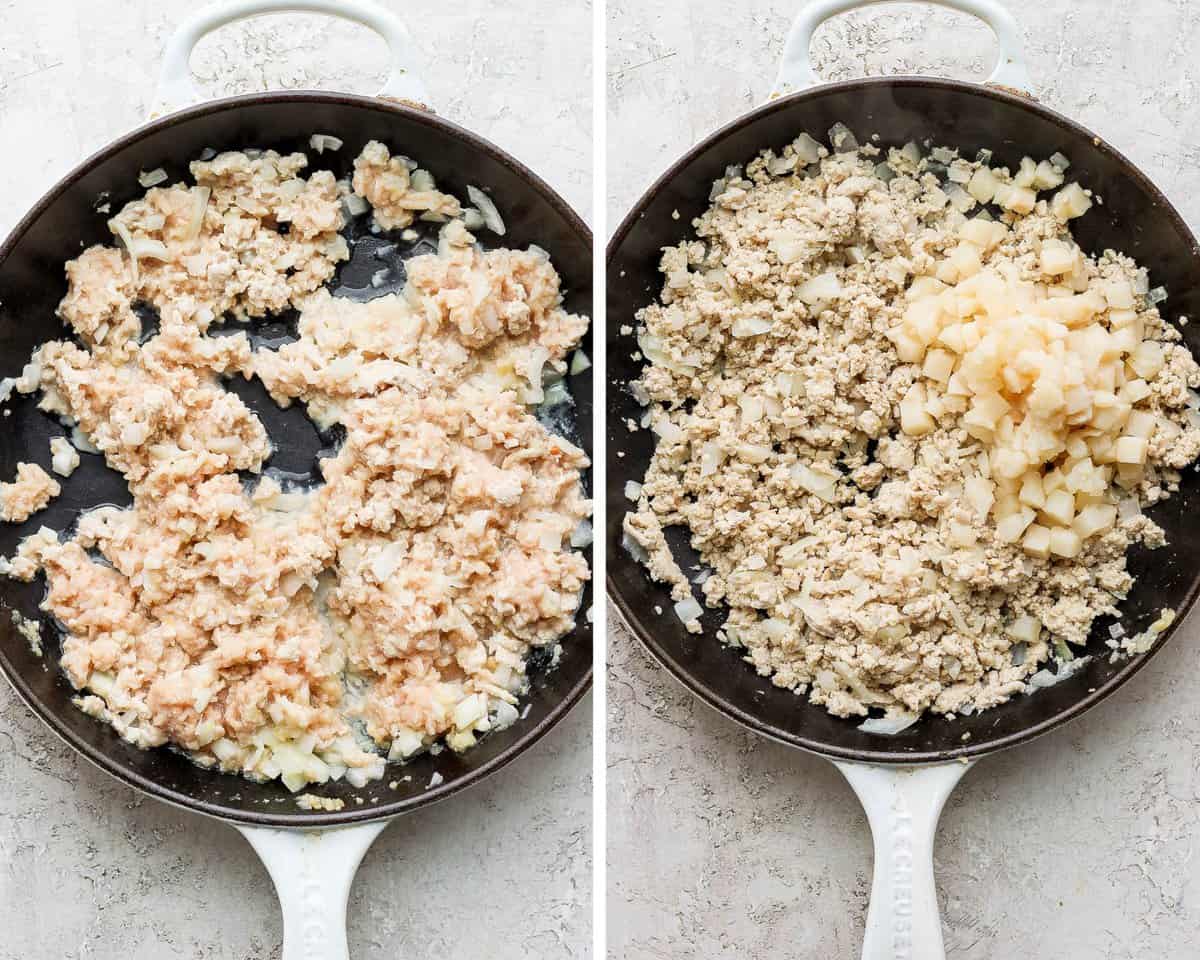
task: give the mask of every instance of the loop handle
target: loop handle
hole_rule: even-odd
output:
[[[415,71],[417,57],[411,36],[403,21],[388,10],[366,0],[228,0],[203,7],[181,23],[168,42],[164,52],[151,118],[164,115],[205,99],[193,81],[190,65],[191,54],[202,38],[214,30],[233,22],[273,13],[319,13],[359,23],[371,29],[386,41],[391,61],[390,73],[378,97],[404,101],[425,108],[429,98],[425,85]]]
[[[812,0],[801,9],[790,30],[776,80],[772,89],[771,99],[801,91],[824,82],[816,73],[812,64],[810,51],[812,40],[818,28],[831,18],[857,9],[898,0]],[[1000,52],[996,65],[986,83],[1005,87],[1027,96],[1031,96],[1032,86],[1026,65],[1019,28],[1009,11],[997,0],[923,0],[927,2],[975,16],[989,26],[997,38]]]

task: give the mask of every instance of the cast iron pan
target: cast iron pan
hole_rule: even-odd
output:
[[[1200,316],[1200,253],[1191,232],[1161,192],[1125,157],[1084,128],[1036,102],[992,88],[948,80],[904,77],[837,82],[765,105],[715,132],[687,153],[646,192],[617,229],[607,249],[607,535],[609,550],[608,589],[631,627],[668,669],[709,703],[770,737],[832,757],[879,762],[928,762],[976,756],[1025,741],[1079,714],[1132,676],[1173,633],[1200,586],[1200,530],[1193,518],[1200,501],[1200,478],[1193,469],[1185,469],[1180,492],[1147,512],[1167,533],[1168,545],[1158,550],[1134,549],[1129,562],[1137,583],[1122,607],[1128,633],[1145,627],[1167,606],[1180,614],[1147,655],[1114,664],[1101,657],[1067,680],[1033,695],[954,722],[927,718],[897,736],[883,737],[859,733],[856,721],[842,720],[763,679],[713,638],[725,618],[722,610],[705,610],[703,635],[689,635],[674,615],[668,589],[653,582],[621,546],[623,517],[630,506],[623,493],[625,481],[642,481],[655,445],[649,430],[627,431],[625,419],[639,420],[643,412],[626,387],[642,370],[634,336],[621,336],[621,325],[635,326],[634,313],[657,297],[663,282],[657,266],[661,250],[690,235],[686,225],[708,207],[708,189],[728,165],[746,162],[766,146],[782,147],[803,130],[821,139],[834,122],[844,121],[861,139],[878,132],[881,145],[901,145],[913,139],[956,148],[971,158],[982,146],[994,150],[994,164],[1015,167],[1023,154],[1041,158],[1059,150],[1073,161],[1068,173],[1104,199],[1071,225],[1077,241],[1091,253],[1114,247],[1149,268],[1152,285],[1164,285],[1171,296],[1161,307],[1169,320]],[[683,530],[672,529],[669,537],[688,567],[698,561]],[[1103,653],[1111,619],[1097,621],[1087,653]],[[1200,353],[1200,328],[1190,323],[1182,332],[1193,353]]]
[[[94,211],[97,196],[105,195],[115,210],[141,192],[137,173],[163,165],[174,182],[187,176],[187,162],[206,149],[272,148],[284,152],[304,149],[311,157],[310,169],[325,167],[344,177],[365,141],[376,138],[430,166],[442,189],[464,197],[467,183],[489,187],[508,226],[505,238],[481,231],[484,245],[522,247],[534,242],[550,251],[567,292],[566,308],[587,314],[591,308],[590,231],[543,181],[495,146],[441,118],[412,107],[348,95],[304,92],[231,98],[182,111],[127,135],[80,165],[34,206],[0,249],[0,376],[15,376],[36,346],[67,333],[54,311],[66,288],[63,264],[88,244],[111,242],[104,216]],[[128,745],[109,727],[85,715],[70,702],[75,692],[57,667],[60,639],[49,625],[42,626],[46,657],[34,656],[7,616],[0,612],[0,666],[33,709],[75,747],[112,774],[163,799],[243,822],[279,825],[347,823],[401,812],[454,793],[505,763],[547,731],[589,685],[591,666],[591,627],[581,615],[575,632],[563,640],[563,655],[556,669],[536,671],[528,717],[459,756],[450,751],[391,768],[382,780],[357,789],[342,781],[317,792],[347,800],[347,809],[337,813],[300,811],[278,782],[260,784],[202,769],[167,749],[144,751]],[[20,540],[43,525],[67,530],[82,511],[103,503],[126,504],[130,499],[124,480],[97,455],[82,454],[80,468],[62,482],[63,494],[23,524],[0,524],[0,551],[10,557]],[[291,473],[315,472],[316,454],[330,439],[319,435],[298,404],[282,411],[270,399],[259,381],[227,383],[263,418],[277,450],[267,464]],[[36,410],[37,396],[14,395],[0,429],[0,476],[11,478],[19,461],[31,460],[49,468],[49,439],[67,433],[57,419]],[[366,235],[333,283],[371,294],[370,275],[381,267],[371,248],[397,237]],[[46,587],[41,577],[31,584],[0,581],[0,604],[35,618]],[[590,370],[570,382],[578,408],[573,440],[590,450],[592,416]],[[343,139],[342,150],[318,155],[306,146],[313,130]],[[286,332],[287,318],[251,327]],[[400,244],[404,254],[429,251],[426,243]],[[425,789],[435,771],[446,779],[440,787]],[[411,774],[395,791],[387,782]],[[590,587],[580,610],[591,603]]]
[[[112,241],[97,203],[108,202],[113,212],[140,193],[138,172],[163,166],[173,181],[188,178],[187,163],[205,151],[255,147],[308,153],[311,169],[327,168],[345,177],[366,140],[377,139],[418,159],[435,173],[441,188],[465,198],[468,183],[488,189],[508,225],[506,237],[480,232],[484,245],[522,248],[533,242],[548,250],[563,280],[567,310],[591,314],[591,231],[547,184],[500,148],[425,109],[375,98],[318,92],[293,92],[230,98],[183,110],[131,132],[82,163],[39,200],[0,247],[0,376],[16,375],[36,345],[67,334],[54,309],[66,290],[63,265],[87,245]],[[455,793],[505,764],[549,731],[591,683],[591,626],[581,614],[591,604],[591,588],[584,594],[577,629],[562,641],[563,655],[554,670],[535,662],[527,717],[460,756],[448,751],[390,767],[384,779],[356,789],[343,781],[315,791],[347,802],[343,812],[303,812],[279,783],[259,783],[203,770],[169,749],[137,750],[71,704],[74,692],[57,666],[60,639],[49,623],[42,626],[45,657],[35,656],[10,623],[9,609],[37,619],[45,585],[40,577],[34,584],[0,581],[0,667],[32,709],[76,749],[112,775],[163,800],[242,823],[284,826],[329,826],[395,815]],[[129,503],[125,481],[97,455],[82,454],[80,468],[64,482],[62,496],[22,525],[0,524],[0,552],[10,556],[21,539],[44,524],[61,531],[70,528],[82,511],[102,503]],[[317,452],[332,440],[319,435],[297,404],[285,412],[273,404],[258,381],[244,382],[228,382],[265,421],[277,451],[267,464],[292,473],[314,472]],[[0,423],[0,477],[12,477],[17,461],[30,460],[48,467],[48,440],[66,432],[58,420],[35,409],[37,397],[13,396]],[[382,264],[373,250],[398,236],[374,237],[358,226],[353,260],[340,268],[334,291],[365,298],[400,286],[401,264],[382,291],[370,287],[370,277]],[[565,433],[590,452],[592,431],[591,370],[569,381],[576,401],[575,420]],[[341,150],[318,155],[307,143],[314,131],[343,139]],[[289,316],[250,326],[252,335],[287,336]],[[435,230],[416,243],[400,243],[400,257],[429,251]],[[445,779],[439,787],[426,788],[436,773]],[[582,347],[590,352],[590,331]]]
[[[114,212],[139,193],[138,172],[164,167],[173,182],[188,180],[188,163],[206,151],[254,148],[306,152],[312,169],[326,168],[344,178],[365,142],[374,138],[432,170],[441,188],[465,199],[467,184],[483,187],[494,198],[508,229],[504,238],[481,230],[483,245],[523,248],[534,242],[549,252],[563,282],[567,310],[592,313],[592,236],[586,225],[547,184],[500,148],[427,110],[424,87],[411,69],[414,53],[405,26],[390,13],[363,0],[238,0],[200,10],[179,28],[167,45],[157,99],[160,113],[198,98],[188,71],[188,57],[199,38],[225,23],[266,12],[318,12],[358,21],[385,37],[392,57],[391,75],[377,98],[308,91],[240,96],[181,110],[122,137],[74,169],[31,209],[0,248],[0,376],[16,375],[36,345],[68,334],[54,312],[66,289],[63,265],[92,243],[112,243],[102,205]],[[584,693],[591,681],[592,627],[583,614],[593,601],[590,585],[582,598],[577,626],[562,642],[562,657],[551,669],[548,655],[531,655],[528,711],[521,720],[460,755],[448,750],[388,767],[383,778],[358,789],[344,781],[313,787],[309,792],[344,801],[341,811],[303,811],[280,782],[261,783],[202,769],[169,748],[141,751],[70,703],[75,693],[58,667],[60,637],[48,622],[41,625],[45,656],[35,656],[10,622],[12,610],[36,619],[46,586],[41,576],[32,585],[0,580],[0,668],[26,702],[56,733],[106,772],[156,798],[236,824],[264,859],[284,903],[284,960],[345,958],[344,913],[350,883],[361,856],[389,818],[454,794],[504,766],[546,734]],[[335,294],[367,299],[403,286],[403,259],[436,248],[436,225],[426,225],[418,242],[403,242],[397,234],[372,236],[361,217],[348,232],[353,255],[331,284]],[[43,525],[68,530],[82,511],[103,503],[129,503],[125,481],[97,455],[86,455],[51,506],[22,525],[0,524],[0,552],[10,557],[21,539]],[[227,381],[264,422],[276,450],[266,466],[316,478],[316,456],[340,438],[319,434],[298,405],[281,411],[258,381]],[[49,465],[49,439],[67,432],[57,420],[36,410],[36,397],[13,396],[0,420],[0,478],[11,478],[19,460]],[[592,453],[592,371],[568,381],[575,400],[573,423],[558,418],[555,428]],[[267,347],[294,336],[295,312],[238,327]],[[340,151],[317,154],[308,144],[313,133],[331,134],[345,142]],[[360,823],[356,828],[303,834],[266,827],[327,828]],[[390,269],[383,287],[372,287],[371,277],[385,265]],[[378,253],[384,243],[398,244],[395,254]],[[590,354],[590,330],[581,347]]]
[[[1114,247],[1148,266],[1152,285],[1164,285],[1171,296],[1161,307],[1167,318],[1200,317],[1200,254],[1193,235],[1160,191],[1120,153],[1080,126],[1039,104],[995,89],[947,80],[895,77],[835,83],[768,104],[722,128],[692,149],[647,191],[618,228],[608,247],[607,535],[609,548],[608,589],[632,628],[669,670],[709,703],[768,736],[832,757],[880,762],[928,762],[980,755],[1030,739],[1079,714],[1132,676],[1173,633],[1200,585],[1200,530],[1193,518],[1200,501],[1200,476],[1185,469],[1180,492],[1147,512],[1167,532],[1168,544],[1158,550],[1134,549],[1128,565],[1138,581],[1122,607],[1127,632],[1145,628],[1165,606],[1181,614],[1146,656],[1111,664],[1103,656],[1058,685],[955,722],[926,718],[900,735],[884,737],[859,733],[856,721],[842,720],[763,679],[713,638],[725,615],[721,610],[705,610],[703,635],[689,635],[674,615],[668,589],[652,581],[621,545],[625,481],[643,479],[656,439],[649,430],[627,431],[625,418],[640,419],[642,410],[626,387],[642,370],[635,338],[618,333],[661,290],[660,251],[688,236],[686,224],[708,207],[708,189],[729,164],[745,162],[766,146],[782,147],[803,130],[820,137],[836,121],[846,122],[859,138],[879,132],[882,145],[901,145],[913,139],[958,148],[967,157],[986,146],[995,152],[995,164],[1015,167],[1023,154],[1041,157],[1060,150],[1073,161],[1068,173],[1105,200],[1072,224],[1076,240],[1091,253]],[[687,568],[697,560],[682,529],[668,532]],[[1087,652],[1102,654],[1111,619],[1097,620]],[[1192,352],[1200,352],[1200,328],[1190,323],[1182,332]]]
[[[1087,666],[1055,685],[980,713],[950,721],[929,715],[897,736],[868,735],[857,728],[862,719],[838,719],[792,692],[775,687],[714,637],[726,613],[705,608],[702,635],[689,635],[674,614],[668,589],[654,582],[622,546],[622,521],[630,505],[622,493],[626,481],[642,481],[656,438],[648,429],[630,433],[624,422],[643,413],[626,386],[641,374],[635,337],[619,333],[661,291],[660,250],[692,235],[687,225],[707,207],[710,187],[728,165],[745,163],[766,147],[782,148],[804,130],[823,142],[835,121],[847,124],[861,142],[878,133],[880,147],[915,141],[957,148],[971,159],[981,147],[994,151],[993,163],[1015,169],[1022,155],[1044,158],[1059,150],[1072,161],[1067,174],[1104,199],[1071,225],[1076,238],[1089,253],[1115,248],[1149,268],[1152,285],[1165,285],[1170,297],[1160,308],[1170,321],[1200,316],[1200,254],[1194,236],[1162,193],[1118,151],[1079,125],[1025,96],[988,86],[922,77],[895,77],[832,83],[774,100],[723,127],[692,148],[648,189],[616,230],[607,249],[607,496],[608,590],[633,633],[665,668],[702,700],[764,736],[835,759],[874,764],[926,764],[972,758],[1027,741],[1082,713],[1120,687],[1171,637],[1195,599],[1200,580],[1200,529],[1193,520],[1200,503],[1200,478],[1192,468],[1185,470],[1180,491],[1147,513],[1166,530],[1168,545],[1158,550],[1133,549],[1128,562],[1137,584],[1121,606],[1127,633],[1142,630],[1169,607],[1179,615],[1146,655],[1110,664],[1105,643],[1111,618],[1096,621],[1086,652],[1095,655]],[[808,42],[815,26],[833,14],[863,3],[823,2],[807,9],[795,28],[787,56],[803,56],[800,87],[806,81]],[[1004,42],[1008,16],[991,2],[947,3],[985,17]],[[698,560],[683,529],[670,528],[667,537],[686,571]],[[1182,328],[1192,353],[1200,351],[1200,330],[1193,324]]]

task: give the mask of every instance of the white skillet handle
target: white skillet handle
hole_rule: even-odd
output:
[[[389,77],[376,96],[407,101],[423,106],[429,102],[425,85],[415,71],[418,60],[410,34],[403,21],[386,9],[368,0],[223,0],[200,8],[178,27],[166,45],[151,117],[160,116],[204,99],[192,79],[190,57],[197,43],[210,32],[229,23],[270,13],[320,13],[360,23],[380,35],[388,45],[391,62]]]
[[[812,66],[810,51],[813,35],[824,22],[837,15],[879,3],[897,2],[897,0],[812,0],[804,5],[793,24],[788,36],[779,70],[770,99],[798,92],[823,82]],[[1025,62],[1020,31],[1012,15],[998,0],[923,0],[975,16],[986,23],[996,36],[1001,54],[986,83],[1008,87],[1020,92],[1030,93],[1032,86]]]
[[[906,767],[835,762],[863,804],[870,824],[874,843],[874,871],[862,954],[863,960],[944,960],[945,956],[936,893],[933,863],[933,845],[937,823],[947,798],[970,764],[959,763]]]
[[[386,821],[324,831],[281,830],[238,825],[237,829],[246,837],[270,873],[281,904],[283,917],[283,937],[282,960],[349,960],[346,930],[347,903],[354,876],[366,851],[386,825]]]

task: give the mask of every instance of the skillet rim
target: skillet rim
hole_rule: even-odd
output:
[[[940,751],[856,750],[793,733],[767,722],[718,693],[669,656],[666,645],[654,639],[654,632],[640,618],[635,598],[626,597],[612,575],[614,567],[636,563],[617,545],[607,551],[606,593],[617,608],[621,621],[657,664],[704,703],[740,725],[768,739],[834,760],[897,766],[972,760],[1029,742],[1072,721],[1116,691],[1144,667],[1188,618],[1200,593],[1200,570],[1195,575],[1171,625],[1161,634],[1147,652],[1130,658],[1115,674],[1058,713],[1012,733],[989,740],[976,740]],[[606,276],[610,274],[618,249],[642,219],[648,206],[684,167],[729,136],[769,114],[786,110],[818,94],[852,92],[876,87],[941,89],[997,101],[1037,114],[1072,135],[1090,141],[1091,147],[1115,161],[1164,211],[1183,237],[1190,238],[1190,256],[1200,267],[1200,249],[1193,231],[1161,190],[1121,152],[1088,128],[1025,94],[995,85],[920,75],[899,75],[855,79],[821,84],[793,94],[772,99],[727,122],[688,149],[648,186],[614,231],[606,247]],[[618,321],[606,311],[606,339]],[[606,389],[614,389],[615,382],[606,370]]]
[[[0,671],[27,707],[63,741],[90,763],[121,782],[170,805],[236,825],[298,829],[321,829],[386,820],[441,801],[478,783],[503,768],[546,736],[570,711],[593,684],[594,655],[583,674],[545,716],[496,757],[416,796],[368,806],[349,806],[340,811],[264,812],[227,807],[219,802],[191,797],[148,778],[76,736],[55,710],[43,707],[5,652],[0,647]],[[0,245],[0,264],[6,260],[25,233],[60,195],[99,163],[111,159],[149,135],[198,118],[248,106],[303,102],[370,109],[441,130],[510,169],[558,214],[594,256],[594,238],[590,227],[547,182],[502,148],[467,129],[430,111],[391,99],[323,90],[296,90],[236,95],[205,101],[143,123],[90,154],[49,187],[13,227]]]

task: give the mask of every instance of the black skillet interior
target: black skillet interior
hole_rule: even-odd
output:
[[[440,188],[465,198],[468,183],[488,190],[508,226],[503,239],[481,230],[484,245],[522,247],[534,243],[549,251],[563,281],[567,309],[591,314],[591,232],[547,185],[499,149],[464,130],[420,111],[367,98],[319,93],[294,93],[228,99],[194,108],[134,132],[87,161],[50,192],[17,227],[0,251],[0,376],[16,376],[34,347],[65,332],[54,310],[65,289],[63,264],[87,245],[110,241],[105,216],[93,209],[107,200],[114,212],[140,192],[138,173],[164,167],[173,182],[187,178],[187,163],[208,149],[266,148],[307,151],[311,168],[329,168],[344,177],[365,141],[376,138],[432,170]],[[35,711],[61,735],[107,771],[166,800],[239,821],[301,826],[348,822],[401,812],[456,792],[507,762],[551,728],[587,688],[591,676],[592,628],[581,613],[593,603],[589,585],[575,632],[563,640],[561,661],[550,670],[547,657],[534,656],[527,716],[460,756],[448,751],[389,766],[383,779],[358,790],[342,781],[312,791],[346,801],[343,812],[301,812],[285,788],[205,771],[169,750],[140,751],[71,705],[72,690],[56,665],[60,642],[51,625],[41,626],[46,657],[36,657],[10,623],[10,608],[34,618],[45,588],[41,577],[32,584],[0,581],[0,665]],[[101,456],[82,454],[82,462],[51,506],[22,525],[0,524],[0,553],[10,557],[20,539],[42,525],[67,529],[82,510],[104,503],[128,503],[124,478],[106,467]],[[367,297],[396,288],[402,277],[402,258],[428,250],[437,233],[426,230],[421,241],[406,243],[397,236],[372,236],[361,223],[351,228],[359,241],[333,284],[349,295]],[[264,420],[277,450],[267,465],[290,473],[311,474],[318,450],[336,438],[320,437],[297,405],[285,412],[274,405],[258,381],[246,382],[229,383]],[[0,421],[0,478],[10,479],[19,460],[49,465],[49,439],[67,432],[57,420],[37,410],[35,397],[13,396]],[[591,453],[593,376],[590,369],[568,381],[576,402],[574,422],[564,432]],[[288,336],[288,316],[253,326],[266,346]],[[340,151],[318,154],[307,145],[312,133],[330,134],[345,141]],[[385,269],[382,287],[372,287],[371,277]],[[384,243],[397,243],[396,252],[377,255]],[[430,788],[436,773],[445,782]],[[590,353],[590,331],[582,347]]]
[[[620,545],[625,481],[641,479],[654,446],[649,431],[628,432],[626,418],[639,419],[642,411],[626,388],[642,367],[634,337],[619,332],[662,289],[657,267],[660,249],[690,235],[688,224],[707,207],[710,187],[728,165],[745,163],[764,147],[780,148],[804,131],[824,142],[833,123],[845,122],[861,142],[878,133],[881,145],[901,145],[910,140],[955,147],[971,159],[985,146],[995,152],[993,163],[1014,169],[1022,155],[1044,158],[1059,150],[1072,161],[1068,174],[1104,199],[1072,224],[1075,237],[1086,250],[1119,249],[1149,268],[1152,285],[1165,285],[1170,297],[1161,307],[1168,318],[1200,317],[1200,255],[1194,237],[1160,192],[1124,158],[1080,126],[1020,97],[974,85],[923,78],[888,78],[833,84],[765,106],[719,130],[688,153],[645,194],[614,235],[608,250],[607,538],[609,591],[637,635],[671,672],[708,703],[765,735],[830,756],[878,762],[926,761],[979,754],[1020,742],[1056,726],[1111,692],[1143,664],[1148,655],[1111,665],[1103,655],[1056,685],[976,715],[951,721],[929,716],[897,736],[871,735],[763,679],[713,636],[725,617],[722,611],[705,611],[703,636],[688,635],[674,615],[668,591],[653,583]],[[1168,545],[1158,550],[1134,549],[1128,563],[1138,582],[1122,606],[1126,631],[1143,630],[1165,606],[1183,614],[1194,598],[1200,566],[1200,528],[1192,520],[1200,502],[1200,477],[1189,467],[1179,493],[1149,513],[1167,531]],[[682,529],[667,534],[686,570],[697,560]],[[1110,618],[1096,623],[1087,652],[1103,654]],[[1200,331],[1194,323],[1182,329],[1189,347],[1200,356]]]

